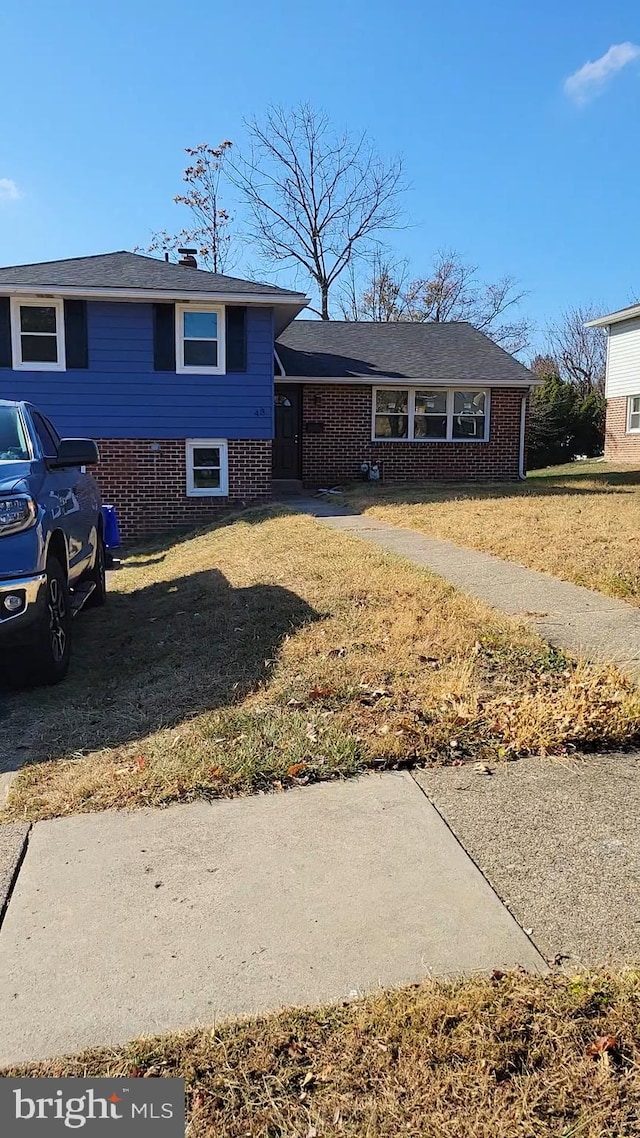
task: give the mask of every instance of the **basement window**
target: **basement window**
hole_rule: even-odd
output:
[[[64,312],[62,300],[43,301],[34,299],[11,298],[11,320],[13,368],[17,370],[44,371],[65,370]]]
[[[488,438],[490,392],[483,389],[416,388],[373,388],[372,439],[376,441],[401,440],[423,442],[485,442]]]
[[[187,495],[191,497],[199,496],[228,496],[228,447],[227,440],[213,439],[194,439],[186,441]]]
[[[628,408],[627,433],[640,433],[640,395],[628,397]]]

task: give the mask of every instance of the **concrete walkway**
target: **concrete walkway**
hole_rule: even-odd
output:
[[[503,611],[523,617],[533,624],[544,638],[554,645],[593,660],[613,661],[633,679],[640,680],[640,610],[604,595],[502,559],[353,512],[332,502],[313,498],[289,497],[286,502],[294,509],[311,514],[333,529],[362,539],[388,551],[399,554],[415,564],[432,570],[462,589]]]
[[[122,1042],[140,1035],[206,1023],[227,1015],[267,1011],[281,1006],[344,999],[359,992],[420,980],[429,974],[456,974],[516,966],[544,970],[545,962],[409,774],[389,773],[251,798],[176,806],[168,809],[90,814],[34,824],[0,933],[0,1065],[69,1053],[87,1046]]]

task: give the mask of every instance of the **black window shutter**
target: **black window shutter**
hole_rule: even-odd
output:
[[[64,304],[64,312],[66,364],[67,369],[88,369],[87,306],[86,300],[65,299]]]
[[[10,317],[10,301],[8,297],[0,297],[0,368],[12,368],[11,328]]]
[[[226,372],[247,372],[247,344],[246,323],[247,311],[246,306],[227,306],[226,311]]]
[[[176,371],[175,320],[175,305],[170,303],[158,303],[153,305],[154,349],[154,370],[159,371]]]

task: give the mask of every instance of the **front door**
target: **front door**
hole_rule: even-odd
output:
[[[274,480],[299,479],[301,475],[301,391],[300,385],[286,384],[275,384],[275,436],[273,452],[273,476]]]

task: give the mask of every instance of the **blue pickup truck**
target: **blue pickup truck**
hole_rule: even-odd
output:
[[[94,478],[84,470],[98,461],[97,445],[90,439],[61,439],[51,422],[31,404],[0,400],[0,663],[8,679],[53,684],[66,676],[71,652],[71,618],[84,606],[103,605],[106,598],[106,562],[100,494]]]

